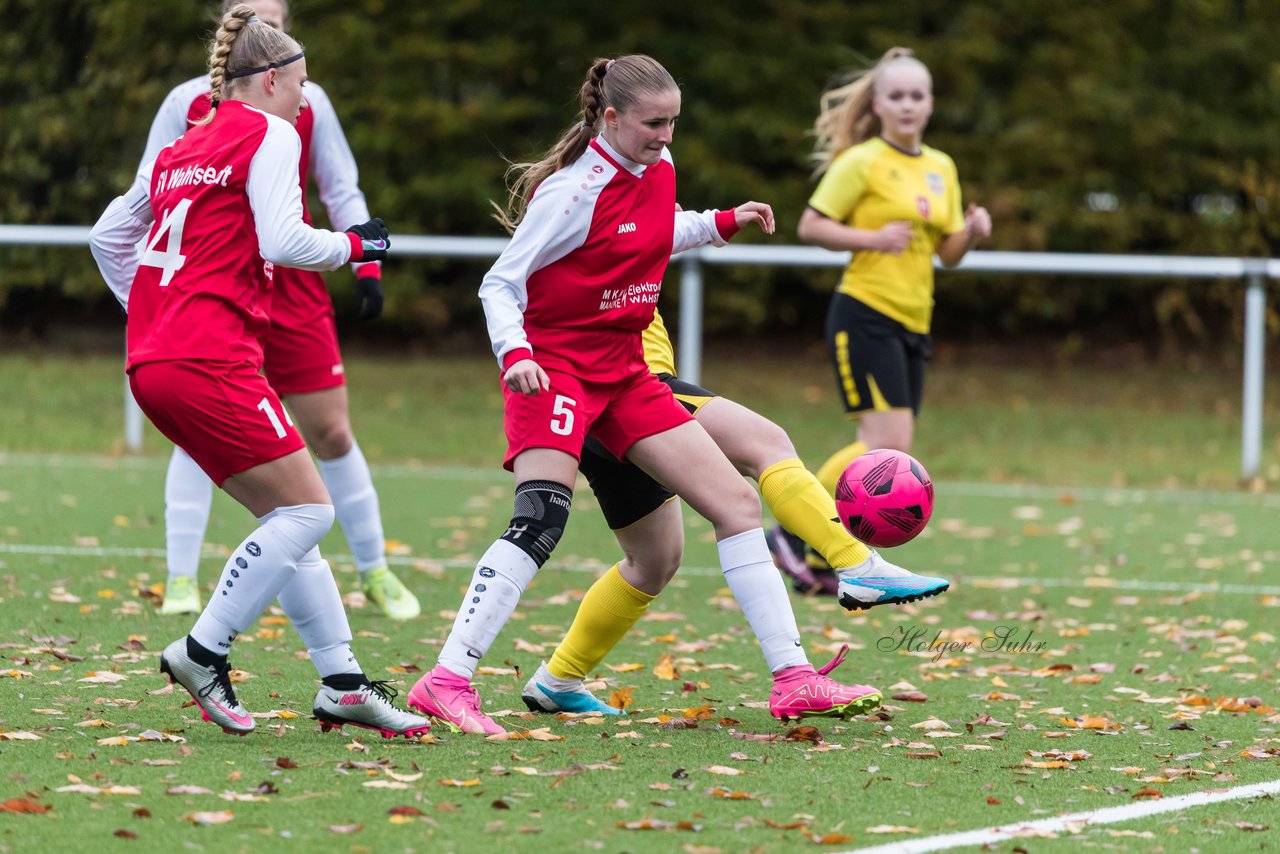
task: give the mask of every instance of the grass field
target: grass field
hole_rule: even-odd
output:
[[[925,604],[848,614],[829,599],[792,599],[815,664],[849,643],[852,653],[836,675],[877,685],[887,694],[881,713],[845,722],[818,720],[786,727],[768,716],[763,661],[717,570],[709,526],[688,514],[687,566],[600,671],[599,690],[632,697],[622,720],[560,720],[521,712],[520,685],[559,640],[584,590],[617,552],[584,486],[576,495],[573,525],[490,654],[478,683],[489,709],[526,738],[503,742],[441,733],[423,744],[321,733],[308,716],[316,682],[293,631],[274,613],[241,638],[232,661],[246,674],[239,695],[261,717],[256,735],[236,740],[201,722],[155,671],[158,651],[191,622],[154,613],[154,589],[164,579],[162,482],[168,447],[152,432],[140,457],[119,453],[120,366],[115,358],[0,356],[0,393],[26,404],[0,410],[0,734],[0,849],[262,850],[312,844],[345,851],[599,850],[696,852],[846,850],[1280,779],[1276,625],[1280,614],[1276,495],[1234,490],[1239,464],[1238,383],[1232,374],[938,365],[916,451],[939,483],[934,520],[920,539],[891,553],[899,563],[953,578],[954,590]],[[350,366],[357,432],[375,468],[393,560],[425,604],[420,620],[393,625],[364,606],[339,532],[324,543],[346,594],[359,657],[369,675],[409,684],[433,663],[475,559],[510,516],[510,482],[494,462],[502,447],[494,373],[485,359],[354,360]],[[993,844],[995,850],[1247,851],[1264,847],[1277,826],[1273,799],[1253,799]],[[844,438],[821,360],[712,359],[703,381],[784,423],[811,464]],[[211,584],[225,552],[247,532],[246,513],[218,495],[200,577]],[[1269,446],[1264,464],[1272,484],[1277,455]]]

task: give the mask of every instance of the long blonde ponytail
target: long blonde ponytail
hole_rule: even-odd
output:
[[[909,61],[923,66],[908,47],[893,47],[888,50],[873,67],[855,73],[849,81],[824,93],[820,100],[820,112],[814,124],[815,147],[811,159],[815,165],[815,177],[824,173],[836,156],[845,149],[879,135],[881,131],[880,121],[871,108],[876,85],[888,65],[900,61]]]

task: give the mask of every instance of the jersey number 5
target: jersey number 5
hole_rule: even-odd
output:
[[[185,262],[185,257],[180,251],[186,217],[191,203],[191,199],[183,199],[170,211],[165,212],[159,228],[148,243],[139,263],[144,266],[157,267],[163,272],[158,286],[163,287],[168,286],[175,272],[181,269]],[[157,250],[157,245],[167,234],[167,240],[164,250]]]
[[[567,436],[572,433],[574,420],[574,411],[568,407],[576,406],[576,401],[563,395],[557,395],[553,407],[553,416],[550,422],[550,430],[558,435]]]

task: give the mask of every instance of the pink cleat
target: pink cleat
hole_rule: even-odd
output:
[[[469,680],[453,673],[438,663],[433,669],[418,680],[409,692],[407,700],[410,707],[458,732],[487,734],[502,734],[507,731],[480,710],[480,697]]]
[[[843,685],[825,676],[844,660],[849,646],[845,644],[829,663],[817,671],[810,665],[797,665],[776,673],[769,703],[770,714],[784,721],[810,716],[826,716],[846,718],[869,712],[881,704],[882,695],[876,688],[865,685]]]

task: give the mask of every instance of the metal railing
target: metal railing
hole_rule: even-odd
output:
[[[1280,279],[1280,259],[1039,253],[973,251],[953,271],[993,272],[1240,280],[1245,288],[1245,322],[1243,352],[1242,438],[1241,477],[1247,481],[1259,476],[1261,463],[1267,279]],[[680,314],[677,370],[682,378],[699,383],[702,357],[702,312],[705,265],[803,266],[840,268],[847,264],[851,255],[813,247],[746,245],[690,250],[673,259],[680,267]],[[508,242],[501,238],[419,236],[392,235],[395,255],[487,259],[496,258]],[[87,246],[89,227],[0,225],[0,245]],[[142,417],[125,386],[125,443],[132,451],[141,447]]]

